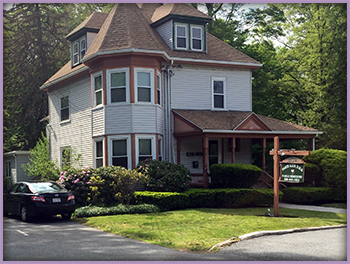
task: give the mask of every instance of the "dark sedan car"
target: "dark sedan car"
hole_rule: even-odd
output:
[[[35,216],[43,216],[60,214],[64,220],[70,219],[72,214],[75,210],[75,197],[64,188],[55,182],[18,182],[11,187],[4,195],[4,215],[11,214],[20,216],[23,221],[28,221]]]

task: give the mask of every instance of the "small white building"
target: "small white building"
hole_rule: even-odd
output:
[[[15,183],[20,181],[29,180],[32,178],[29,178],[27,174],[24,170],[22,166],[23,164],[27,164],[29,161],[29,151],[12,151],[3,154],[3,167],[4,179],[11,179],[11,183]]]

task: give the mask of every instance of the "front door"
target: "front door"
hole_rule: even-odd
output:
[[[208,156],[209,160],[208,165],[209,163],[209,169],[212,164],[222,163],[221,162],[221,154],[220,156],[221,150],[220,152],[221,147],[219,143],[219,140],[209,140],[209,145]]]

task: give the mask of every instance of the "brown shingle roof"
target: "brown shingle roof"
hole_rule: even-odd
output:
[[[79,31],[85,28],[88,29],[92,29],[99,30],[103,24],[105,20],[108,15],[108,13],[94,12],[77,27],[66,36],[67,39]]]
[[[117,3],[112,9],[109,14],[95,12],[68,35],[67,38],[72,36],[84,28],[92,28],[99,29],[99,31],[84,57],[85,61],[104,53],[109,53],[117,52],[121,50],[133,50],[154,52],[164,54],[170,60],[189,61],[189,63],[194,60],[202,63],[209,62],[207,63],[248,65],[248,67],[260,67],[259,62],[244,54],[226,43],[207,33],[207,53],[201,52],[188,52],[171,50],[155,29],[151,27],[151,18],[156,13],[158,18],[171,14],[194,16],[205,18],[209,16],[186,4],[168,4],[161,6],[158,4],[149,4]],[[81,68],[77,67],[68,70],[68,63],[45,83],[56,80]]]
[[[168,3],[156,9],[151,19],[152,22],[155,22],[171,14],[176,15],[181,15],[185,16],[198,17],[208,19],[212,20],[211,19],[211,17],[201,12],[195,8],[184,3],[178,3],[176,4],[172,3]]]
[[[196,126],[204,130],[208,130],[233,131],[237,129],[240,125],[252,115],[256,115],[269,129],[268,132],[295,132],[296,134],[306,132],[315,132],[315,134],[322,133],[315,129],[304,126],[297,125],[292,123],[268,117],[261,115],[257,115],[250,111],[221,111],[199,110],[173,110],[174,113],[180,116]],[[260,129],[257,131],[261,131]]]

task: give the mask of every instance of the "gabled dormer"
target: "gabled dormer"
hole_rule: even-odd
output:
[[[167,44],[172,50],[181,51],[207,52],[207,42],[206,25],[211,21],[211,17],[186,4],[166,4],[156,9],[151,19],[152,21],[151,26],[156,29]]]
[[[101,27],[108,15],[107,13],[95,12],[90,16],[71,32],[66,36],[66,40],[70,41],[71,49],[71,66],[72,68],[80,64],[86,53],[91,44],[95,38]]]

